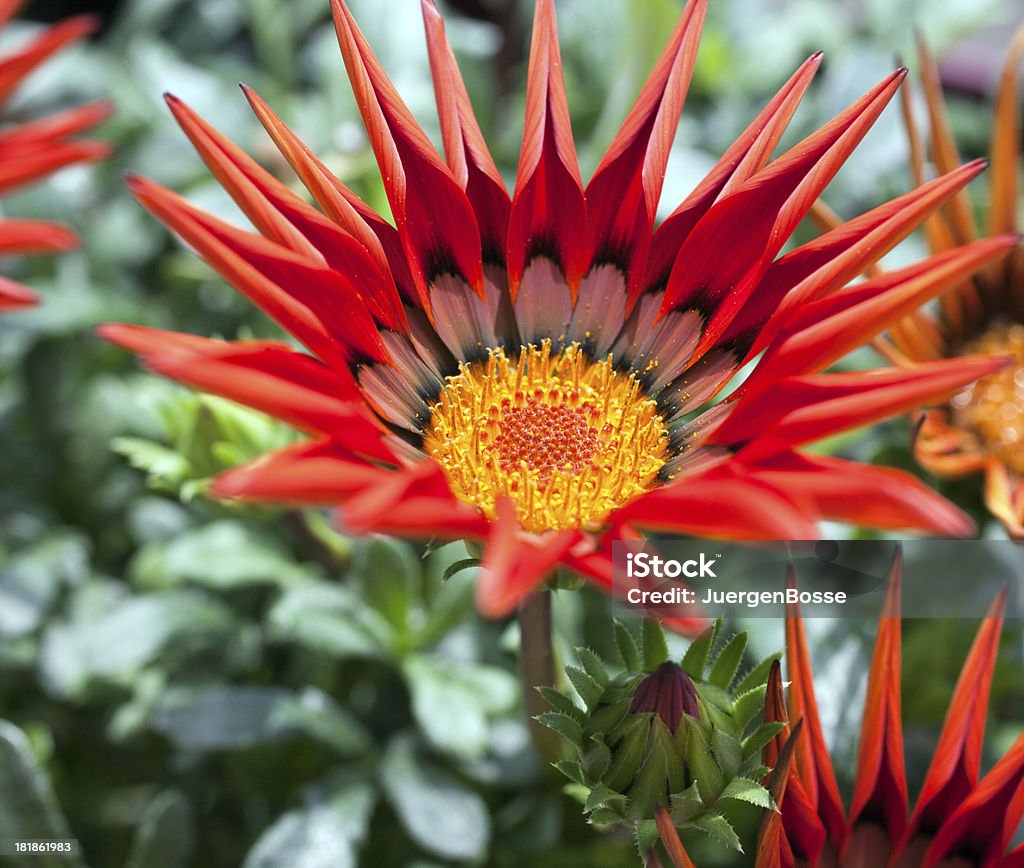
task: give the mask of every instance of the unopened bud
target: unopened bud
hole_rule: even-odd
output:
[[[665,661],[639,683],[629,709],[630,714],[653,712],[658,715],[673,735],[677,732],[684,712],[692,717],[700,719],[700,714],[697,693],[694,683],[680,665],[670,661]]]

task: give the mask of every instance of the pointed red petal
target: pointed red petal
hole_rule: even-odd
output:
[[[71,230],[61,224],[45,221],[8,219],[0,221],[0,254],[18,253],[25,254],[41,253],[73,249],[77,244],[77,238]]]
[[[797,490],[812,498],[822,517],[863,527],[934,533],[942,536],[963,538],[973,535],[975,527],[969,516],[908,472],[882,467],[877,467],[833,457],[789,452],[773,456],[757,463],[755,471],[759,477],[783,490]]]
[[[992,865],[1006,852],[1024,815],[1024,734],[1021,734],[1011,748],[998,762],[937,832],[923,859],[922,868],[933,868],[941,863],[943,857],[953,853],[976,857],[979,864]]]
[[[388,269],[383,271],[359,239],[346,232],[300,199],[290,190],[181,101],[166,94],[167,103],[184,131],[207,165],[261,234],[319,265],[325,262],[348,283],[351,292],[357,292],[381,324],[394,330],[404,330],[404,316],[395,287]]]
[[[14,281],[0,275],[0,310],[9,310],[32,306],[38,302],[38,297],[26,287]]]
[[[841,287],[903,239],[940,206],[980,172],[986,164],[979,160],[921,186],[833,229],[782,257],[770,266],[754,294],[723,336],[723,343],[738,341],[753,355],[765,347],[793,310],[806,301],[830,294]]]
[[[1007,366],[1006,357],[963,357],[955,360],[922,364],[910,369],[888,369],[831,374],[825,374],[756,381],[756,372],[748,382],[758,389],[740,397],[735,409],[709,439],[710,444],[743,449],[742,458],[751,462],[771,454],[842,431],[852,429],[933,401],[945,400],[965,385]]]
[[[884,827],[890,841],[899,841],[907,825],[908,800],[903,751],[901,711],[901,633],[900,604],[902,555],[898,548],[889,578],[889,586],[877,636],[868,682],[860,744],[856,779],[849,819],[850,828],[854,829],[860,821],[874,823]]]
[[[698,359],[723,333],[794,229],[890,100],[907,72],[900,69],[837,117],[715,204],[697,225],[681,247],[667,285],[662,311],[696,308],[709,320],[693,357]],[[723,249],[730,251],[726,260],[720,255]]]
[[[825,742],[815,695],[810,656],[799,603],[787,605],[786,630],[786,661],[789,680],[788,706],[790,718],[804,721],[804,737],[797,746],[795,756],[795,777],[800,783],[809,804],[819,817],[837,851],[844,847],[847,836],[846,818],[828,750]]]
[[[842,292],[804,303],[786,323],[767,351],[758,368],[758,376],[777,377],[818,372],[868,340],[890,324],[923,305],[937,294],[958,285],[985,264],[1005,255],[1019,243],[1018,236],[999,236],[941,253],[910,266],[861,282]]]
[[[331,440],[319,440],[299,443],[265,454],[255,461],[222,473],[212,483],[210,494],[215,497],[281,504],[290,503],[309,505],[335,505],[363,489],[381,484],[394,471],[363,461]]]
[[[804,539],[817,538],[816,516],[808,514],[781,490],[752,476],[743,476],[744,470],[727,470],[722,473],[712,471],[697,477],[687,477],[679,482],[654,489],[621,508],[615,515],[615,521],[626,521],[638,527],[726,539]]]
[[[97,161],[110,155],[110,146],[105,143],[88,141],[50,142],[40,147],[30,146],[23,150],[6,154],[0,164],[0,193],[6,193],[22,185],[75,163]]]
[[[532,37],[526,99],[525,128],[510,217],[507,244],[507,261],[510,291],[515,299],[524,269],[535,256],[544,256],[556,262],[574,294],[590,259],[587,241],[587,212],[572,133],[563,79],[553,0],[537,0]]]
[[[13,147],[25,147],[31,144],[39,146],[46,142],[50,142],[69,137],[89,129],[106,119],[111,114],[111,104],[106,101],[99,101],[77,107],[33,121],[12,126],[0,132],[0,145],[6,152]]]
[[[821,62],[822,54],[818,52],[805,61],[797,71],[725,153],[713,169],[687,198],[656,230],[653,237],[643,285],[651,292],[664,288],[681,245],[696,223],[725,190],[744,181],[764,166],[803,96]]]
[[[974,641],[955,688],[941,735],[928,771],[906,837],[907,841],[922,826],[927,832],[942,827],[956,808],[964,801],[976,784],[981,762],[989,697],[998,651],[1006,605],[1008,590],[1005,586],[992,605]]]
[[[453,497],[441,467],[431,460],[423,460],[413,465],[402,467],[386,476],[378,486],[364,490],[344,504],[339,516],[343,528],[350,533],[383,533],[422,539],[441,538],[450,539],[481,538],[487,534],[490,523],[477,509]]]
[[[313,266],[308,259],[262,238],[235,228],[200,210],[178,195],[145,179],[131,177],[127,183],[140,202],[191,245],[213,268],[325,361],[338,368],[369,359],[384,361],[388,359],[372,320],[354,289],[339,273]]]
[[[496,517],[491,526],[477,587],[477,601],[480,612],[487,617],[498,618],[509,614],[537,585],[545,580],[567,552],[583,538],[579,530],[552,531],[539,535],[525,532],[521,528],[514,504],[503,496],[496,504]]]
[[[659,836],[674,868],[697,868],[689,857],[680,839],[674,823],[669,813],[662,805],[658,805],[656,811],[656,824]]]
[[[482,298],[484,294],[480,234],[470,202],[386,76],[343,0],[331,0],[336,30],[350,80],[384,180],[387,194],[412,272],[425,307],[429,310],[429,285],[440,274],[456,271]]]
[[[34,69],[67,45],[82,38],[95,30],[98,24],[98,19],[90,15],[79,15],[65,20],[46,29],[27,46],[0,61],[0,103],[6,100],[16,86]]]
[[[511,201],[499,171],[490,153],[478,124],[464,83],[445,33],[443,21],[433,0],[421,0],[433,81],[447,162],[457,182],[465,189],[477,217],[485,260],[503,265]]]
[[[611,261],[626,273],[629,298],[635,298],[641,289],[648,248],[669,155],[692,74],[708,0],[689,0],[667,45],[633,107],[586,188],[586,200],[590,218],[591,242],[594,258],[591,267]]]
[[[318,204],[330,218],[362,245],[384,275],[389,272],[406,301],[418,302],[418,295],[398,232],[391,224],[375,212],[330,172],[253,90],[243,85],[242,90],[258,118],[276,145]]]

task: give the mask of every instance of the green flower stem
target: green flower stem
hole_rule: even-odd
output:
[[[560,755],[558,737],[553,731],[534,720],[535,716],[549,710],[547,704],[535,688],[543,686],[553,687],[555,683],[555,664],[552,642],[551,591],[544,589],[529,595],[520,605],[518,611],[521,641],[520,666],[523,704],[528,717],[534,744],[543,759],[554,762]]]

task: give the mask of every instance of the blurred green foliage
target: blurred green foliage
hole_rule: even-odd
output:
[[[240,79],[257,89],[347,183],[386,214],[386,201],[345,78],[325,0],[127,0],[103,39],[65,54],[34,76],[11,109],[15,117],[104,95],[118,110],[104,129],[118,155],[104,166],[68,169],[47,183],[4,200],[5,214],[70,220],[83,237],[83,250],[64,257],[3,263],[13,275],[37,288],[46,303],[0,322],[0,719],[0,837],[78,837],[84,849],[78,864],[101,868],[427,866],[454,864],[627,866],[637,862],[629,840],[589,830],[556,774],[535,757],[520,709],[514,625],[480,622],[472,608],[473,569],[442,579],[466,550],[345,539],[322,513],[228,508],[201,497],[210,476],[296,436],[260,415],[158,381],[90,332],[98,322],[123,320],[208,335],[275,335],[272,325],[171,238],[122,188],[125,170],[151,176],[229,220],[241,217],[174,125],[159,96],[170,89],[292,184],[235,85]],[[995,0],[924,4],[888,0],[721,0],[713,3],[662,203],[670,211],[805,55],[825,47],[829,59],[785,142],[793,142],[887,74],[897,53],[912,57],[910,25],[916,17],[936,45],[1006,13]],[[663,44],[681,5],[677,0],[564,1],[558,4],[567,82],[584,175],[593,169]],[[448,29],[500,167],[511,179],[519,149],[530,3],[518,2],[507,13],[507,38],[494,25],[447,10]],[[911,783],[920,781],[974,624],[931,622],[907,625],[905,677]],[[811,629],[826,725],[847,787],[853,760],[873,624],[815,622]],[[351,0],[353,11],[418,118],[438,138],[419,17],[413,0]],[[890,110],[837,179],[828,201],[847,216],[909,187],[902,133]],[[558,647],[565,662],[579,644],[607,654],[611,633],[607,602],[590,590],[557,595]],[[1024,721],[1020,625],[1011,626],[995,684],[989,758],[1005,747]],[[830,445],[832,449],[913,469],[905,422],[894,422]],[[984,148],[987,107],[959,102],[954,113],[969,152]],[[687,840],[700,866],[745,864],[715,845]],[[781,646],[781,626],[761,624],[752,636],[755,654],[770,654]],[[754,811],[733,818],[748,843],[758,824]],[[3,46],[25,37],[29,27],[14,24],[0,35]],[[899,262],[923,250],[912,240],[892,257]]]

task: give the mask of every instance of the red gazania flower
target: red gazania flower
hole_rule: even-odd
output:
[[[947,404],[925,410],[914,443],[916,457],[923,467],[943,477],[957,477],[984,472],[984,498],[989,511],[1001,521],[1012,538],[1024,539],[1024,249],[1018,248],[1013,255],[974,274],[943,296],[937,311],[916,311],[889,329],[890,340],[881,347],[896,364],[910,365],[977,353],[1002,353],[1013,359],[1010,365],[955,394]],[[1024,26],[1010,44],[996,98],[992,135],[990,187],[987,231],[994,235],[1018,231],[1017,207],[1021,148],[1018,71],[1024,52]],[[930,159],[940,172],[951,171],[960,165],[935,61],[922,41],[919,46],[930,128]],[[936,253],[976,240],[981,234],[966,193],[958,194],[924,224],[929,247]],[[925,175],[925,148],[904,90],[904,115],[911,145],[912,168],[919,182]]]
[[[955,687],[944,725],[914,809],[910,812],[904,764],[901,712],[901,627],[900,604],[901,564],[898,555],[893,567],[870,668],[855,783],[849,810],[845,810],[822,731],[815,695],[810,658],[799,606],[790,606],[786,628],[787,698],[777,671],[769,681],[765,718],[788,725],[765,750],[764,763],[776,770],[771,789],[782,812],[767,812],[759,835],[755,868],[997,868],[1023,868],[1024,845],[1009,850],[1024,813],[1024,733],[984,777],[979,777],[988,702],[999,646],[1007,596],[1005,589],[992,604],[976,636]],[[658,828],[674,865],[688,865],[673,854],[685,854],[671,825]],[[798,721],[800,735],[787,722]]]
[[[4,123],[0,114],[0,195],[73,163],[100,159],[108,154],[108,147],[100,142],[77,140],[71,138],[102,121],[110,111],[105,103],[97,102],[34,121],[23,123]],[[16,52],[0,59],[0,113],[21,81],[59,50],[88,34],[95,28],[95,20],[89,16],[79,16],[50,27]],[[62,224],[34,220],[0,219],[0,255],[41,253],[65,250],[76,246],[76,237]],[[0,311],[34,304],[37,298],[27,287],[0,275]],[[22,4],[22,0],[0,0],[0,27],[7,23]]]
[[[819,518],[956,535],[971,532],[965,515],[906,474],[798,452],[798,446],[950,394],[1003,365],[986,357],[872,372],[821,374],[827,366],[902,315],[1008,250],[1014,238],[988,239],[851,287],[846,284],[982,170],[977,162],[924,185],[779,258],[785,241],[898,88],[905,71],[897,71],[804,141],[773,161],[772,152],[821,60],[817,53],[802,65],[686,200],[655,229],[655,212],[705,13],[706,0],[691,0],[639,97],[588,185],[581,181],[569,121],[552,0],[537,2],[528,75],[525,130],[513,197],[489,155],[434,4],[422,3],[446,159],[442,159],[390,83],[342,0],[332,0],[336,26],[350,79],[382,173],[395,225],[375,213],[325,168],[255,93],[245,93],[273,140],[320,206],[310,206],[174,97],[169,107],[202,156],[260,233],[234,228],[148,180],[131,179],[134,194],[224,276],[281,324],[308,352],[274,341],[229,342],[123,325],[105,326],[102,335],[139,353],[158,372],[273,414],[310,433],[312,439],[220,476],[212,490],[221,497],[338,505],[345,529],[424,537],[474,538],[486,543],[478,600],[487,615],[507,613],[560,563],[609,586],[611,542],[651,529],[744,538],[813,538]],[[763,353],[757,367],[727,399],[709,403],[748,361]]]

